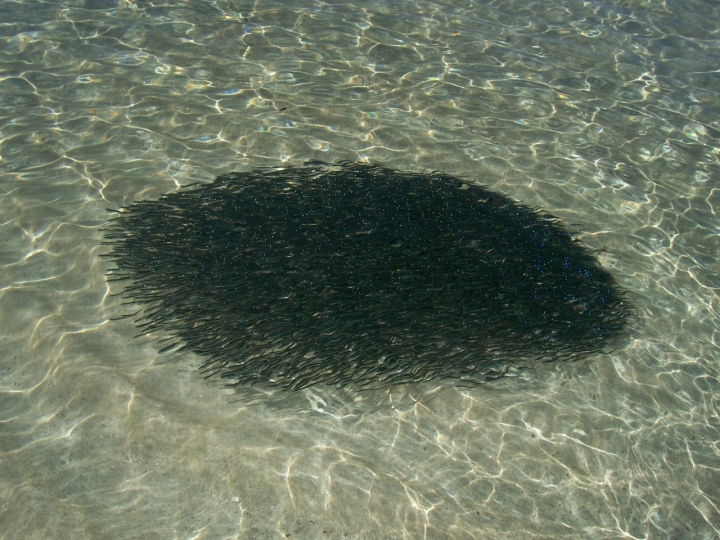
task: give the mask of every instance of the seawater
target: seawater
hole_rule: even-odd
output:
[[[485,538],[712,539],[720,537],[719,373],[720,133],[720,5],[703,1],[355,2],[69,0],[62,2],[0,2],[0,535],[4,538],[481,539]],[[543,366],[472,389],[437,381],[361,393],[320,386],[293,393],[227,387],[196,372],[203,360],[190,353],[158,354],[158,340],[138,334],[132,320],[113,320],[132,309],[105,278],[101,228],[116,208],[233,171],[311,161],[361,160],[404,170],[441,171],[464,177],[556,215],[576,230],[630,294],[640,317],[624,346],[580,362]]]

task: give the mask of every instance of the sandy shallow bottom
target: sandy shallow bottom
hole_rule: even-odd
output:
[[[465,539],[480,538],[714,539],[720,528],[718,294],[720,131],[716,6],[701,3],[607,6],[562,1],[479,6],[419,3],[348,5],[256,3],[252,10],[222,2],[150,4],[80,0],[34,4],[1,3],[0,105],[0,537],[11,538]],[[197,374],[202,359],[190,353],[158,354],[157,336],[138,337],[132,320],[113,320],[128,309],[105,278],[101,229],[113,209],[235,170],[303,162],[309,159],[366,161],[412,171],[440,171],[468,177],[531,206],[547,209],[573,227],[629,292],[642,317],[619,349],[572,364],[549,365],[476,388],[462,388],[446,380],[362,393],[319,386],[292,393],[226,388]]]

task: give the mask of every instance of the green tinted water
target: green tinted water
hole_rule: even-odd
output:
[[[453,538],[717,538],[720,525],[718,254],[720,250],[720,85],[719,6],[704,2],[445,2],[361,2],[331,5],[318,2],[78,2],[0,3],[0,529],[3,538]],[[138,337],[131,321],[111,321],[126,309],[105,280],[100,231],[112,209],[234,170],[304,162],[309,159],[367,161],[415,171],[438,170],[467,177],[532,206],[543,207],[584,232],[583,239],[631,293],[642,317],[624,348],[580,363],[550,367],[474,389],[434,382],[363,394],[319,387],[292,394],[227,389],[197,375],[201,359],[188,353],[159,355],[156,340]]]

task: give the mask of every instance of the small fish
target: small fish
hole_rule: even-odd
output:
[[[330,164],[315,161],[303,165],[228,173],[210,183],[118,209],[103,231],[113,266],[107,281],[123,280],[126,303],[137,304],[141,311],[133,313],[141,335],[155,333],[170,340],[161,350],[192,350],[204,358],[203,373],[228,379],[232,385],[261,384],[291,389],[327,384],[365,389],[443,378],[480,384],[505,376],[510,370],[602,352],[626,335],[635,312],[615,278],[600,266],[593,251],[587,248],[554,217],[470,182],[438,172],[424,174],[353,162]]]

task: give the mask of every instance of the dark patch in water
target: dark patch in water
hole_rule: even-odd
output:
[[[115,268],[108,279],[128,280],[123,293],[142,308],[138,323],[142,334],[159,331],[173,339],[167,348],[191,349],[206,358],[203,370],[231,380],[234,384],[259,383],[295,389],[321,383],[369,388],[441,377],[477,382],[503,374],[509,366],[525,366],[537,361],[566,360],[602,351],[622,336],[631,311],[613,277],[599,266],[595,258],[552,216],[531,209],[501,195],[441,173],[421,174],[349,162],[333,166],[315,162],[301,166],[222,175],[212,184],[124,207],[104,231]]]

